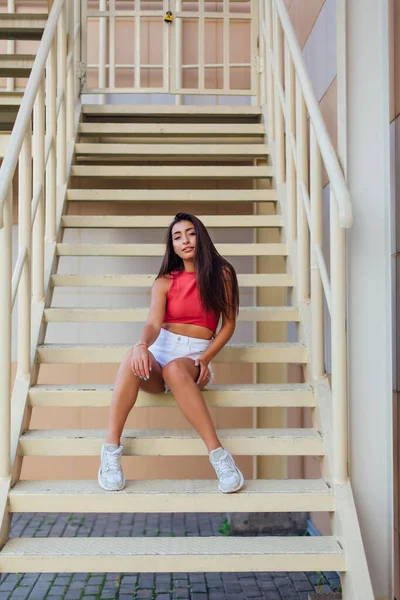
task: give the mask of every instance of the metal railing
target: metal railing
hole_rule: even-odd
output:
[[[260,81],[260,103],[267,108],[268,141],[273,149],[278,189],[282,183],[286,186],[287,241],[292,250],[293,269],[296,283],[296,298],[299,305],[309,302],[311,314],[311,381],[316,382],[324,376],[324,295],[331,319],[332,387],[332,414],[333,478],[337,484],[348,480],[347,429],[346,283],[345,229],[352,226],[353,219],[351,200],[344,176],[327,131],[284,0],[260,0],[260,51],[266,63],[266,71]],[[330,277],[322,250],[323,236],[322,189],[323,164],[326,170],[330,185]]]
[[[67,170],[67,146],[74,139],[76,120],[75,106],[80,92],[76,83],[76,64],[80,56],[80,0],[55,0],[51,10],[7,147],[0,171],[0,275],[2,284],[0,290],[0,478],[10,476],[11,449],[11,326],[13,305],[18,294],[18,337],[17,378],[30,379],[35,350],[31,346],[32,315],[35,306],[44,300],[45,247],[47,243],[55,243],[56,237],[57,189],[66,184]],[[12,219],[13,179],[18,172],[18,254],[15,268],[12,274]]]

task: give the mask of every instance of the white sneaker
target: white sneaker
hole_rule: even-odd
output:
[[[226,493],[231,493],[240,490],[244,482],[244,478],[240,470],[236,466],[233,458],[229,452],[221,447],[210,452],[209,459],[215,470],[219,480],[218,487],[221,492]]]
[[[125,479],[121,467],[121,456],[123,447],[122,445],[118,446],[114,444],[103,443],[101,451],[101,462],[98,473],[98,482],[103,489],[111,491],[118,491],[124,488],[125,484]]]

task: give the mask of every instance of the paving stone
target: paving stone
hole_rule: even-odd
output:
[[[137,592],[136,598],[141,599],[150,599],[153,597],[153,593],[152,590],[147,589],[143,589],[143,590],[138,589]]]
[[[65,600],[80,600],[82,593],[81,591],[75,590],[71,590],[66,593],[64,597]],[[30,599],[31,598],[27,599],[30,600]]]
[[[0,592],[0,600],[8,600],[8,599],[10,596],[9,592]]]
[[[266,592],[265,592],[263,597],[264,599],[265,600],[282,600],[282,596],[277,592],[273,591],[268,591]]]
[[[311,585],[309,581],[295,581],[294,584],[297,591],[314,591],[314,589],[312,585]]]
[[[50,588],[49,595],[61,595],[65,593],[67,589],[68,586],[65,586],[67,585],[61,586],[54,585]]]
[[[191,600],[208,600],[208,594],[196,593],[192,594],[191,595]]]
[[[115,599],[117,595],[116,591],[111,589],[103,589],[100,596],[100,597],[102,600]]]
[[[4,583],[0,584],[0,592],[11,592],[16,586],[17,585],[16,582],[14,582],[6,580]]]
[[[205,584],[199,583],[192,583],[191,586],[190,590],[192,594],[195,593],[207,593],[207,588]]]
[[[171,598],[170,594],[166,594],[162,593],[164,594],[157,594],[156,596],[156,600],[170,600]]]

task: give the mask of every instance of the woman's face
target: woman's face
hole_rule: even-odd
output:
[[[180,221],[174,225],[172,229],[172,242],[175,253],[184,260],[194,259],[196,247],[196,231],[193,223],[189,221]]]

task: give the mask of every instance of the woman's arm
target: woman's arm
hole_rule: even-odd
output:
[[[167,295],[170,283],[169,280],[164,277],[162,278],[156,279],[152,287],[151,298],[151,302],[147,319],[140,337],[140,341],[145,342],[148,346],[154,343],[158,336],[163,322],[165,311]]]

